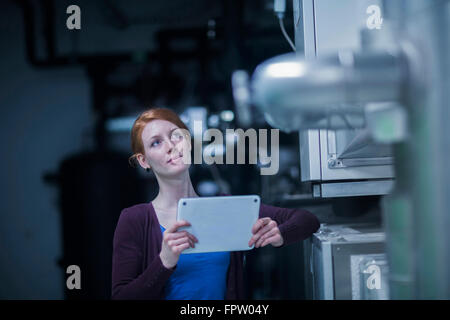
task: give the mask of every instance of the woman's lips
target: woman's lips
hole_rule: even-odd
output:
[[[173,161],[178,159],[182,157],[182,155],[178,155],[180,156],[170,159],[169,159],[168,163],[174,162]]]

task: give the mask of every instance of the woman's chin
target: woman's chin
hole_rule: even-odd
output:
[[[185,164],[181,161],[177,163],[168,163],[167,174],[170,175],[176,175],[184,172],[188,170],[190,166],[189,164]]]

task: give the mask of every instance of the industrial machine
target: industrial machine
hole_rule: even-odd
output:
[[[304,59],[299,52],[275,57],[259,65],[255,71],[248,89],[251,102],[263,111],[268,123],[287,132],[299,130],[301,181],[313,183],[313,196],[322,198],[388,194],[392,189],[394,182],[393,154],[391,146],[383,143],[383,138],[375,134],[377,122],[382,121],[380,114],[398,114],[395,125],[402,124],[402,108],[396,103],[401,99],[403,82],[407,76],[405,51],[389,42],[388,30],[367,32],[365,24],[367,1],[347,1],[343,2],[323,1],[303,1],[303,25],[296,24],[296,32],[304,32]],[[329,22],[331,12],[338,15],[343,22],[334,24],[331,30]],[[381,1],[370,1],[376,7],[380,9]],[[389,49],[378,49],[384,43]],[[298,1],[294,1],[294,6],[298,5]],[[399,136],[403,132],[394,132]]]
[[[387,258],[385,252],[385,234],[378,225],[323,225],[304,249],[306,265],[305,271],[306,277],[307,297],[314,299],[339,299],[368,300],[389,299]]]
[[[325,226],[308,242],[312,291],[315,299],[389,298],[393,299],[450,298],[450,271],[446,267],[450,259],[448,235],[449,178],[444,159],[449,157],[448,106],[448,81],[450,72],[447,61],[449,44],[449,3],[440,1],[311,0],[293,1],[293,6],[296,37],[296,52],[275,57],[260,63],[250,78],[241,72],[234,73],[233,89],[237,107],[243,109],[252,104],[262,112],[269,124],[286,132],[299,131],[301,180],[312,184],[312,195],[318,198],[329,198],[371,195],[383,195],[383,228],[374,236],[369,232],[356,232],[348,225],[337,231]],[[368,279],[356,275],[367,275],[362,271],[371,269],[388,275],[389,291],[372,291],[379,283],[367,286],[368,293],[354,288]],[[360,264],[367,263],[365,270]]]

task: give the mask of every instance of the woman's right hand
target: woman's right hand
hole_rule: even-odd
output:
[[[178,262],[181,252],[190,247],[195,248],[195,242],[198,242],[197,238],[191,234],[186,231],[177,231],[178,228],[186,226],[191,226],[189,222],[182,220],[176,222],[173,226],[166,230],[163,234],[162,248],[160,253],[160,257],[163,264],[167,269],[173,268]]]

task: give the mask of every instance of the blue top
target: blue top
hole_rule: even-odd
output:
[[[175,270],[168,280],[165,287],[165,300],[224,300],[226,291],[226,280],[230,259],[230,252],[211,252],[209,253],[199,253],[181,254]],[[161,232],[164,232],[165,228],[161,226]]]

